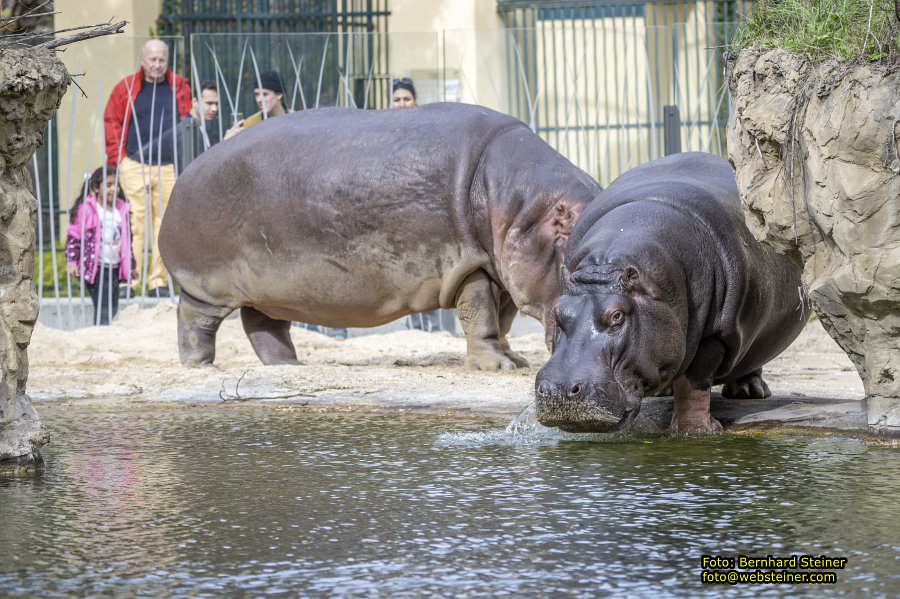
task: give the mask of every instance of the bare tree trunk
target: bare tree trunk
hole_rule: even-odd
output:
[[[0,469],[25,467],[40,462],[39,449],[48,439],[26,392],[28,369],[27,349],[38,312],[38,302],[33,280],[37,207],[27,166],[36,148],[42,144],[46,123],[57,107],[70,81],[68,72],[53,50],[7,48],[0,52]]]

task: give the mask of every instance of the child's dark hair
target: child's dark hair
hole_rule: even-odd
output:
[[[71,207],[69,212],[70,220],[76,217],[78,210],[86,195],[99,192],[107,176],[115,176],[117,172],[116,167],[109,165],[99,167],[93,171],[88,180],[86,185],[82,185],[81,192],[76,198]],[[116,197],[124,199],[121,188],[117,188],[117,192]]]

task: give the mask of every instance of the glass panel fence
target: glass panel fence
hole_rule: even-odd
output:
[[[419,103],[458,101],[483,105],[518,117],[547,142],[605,186],[626,169],[664,155],[663,106],[678,105],[681,119],[681,149],[725,154],[725,125],[730,107],[723,70],[723,40],[729,39],[736,24],[719,22],[699,8],[684,14],[682,23],[658,25],[635,3],[610,11],[536,13],[527,28],[406,33],[193,34],[188,48],[182,38],[168,38],[168,65],[187,80],[176,83],[174,93],[164,86],[138,86],[129,76],[137,72],[146,38],[103,37],[76,44],[60,55],[79,84],[70,89],[48,127],[45,144],[34,157],[35,191],[40,206],[35,280],[41,300],[41,321],[65,329],[99,322],[104,312],[92,310],[91,291],[104,300],[110,313],[116,304],[169,302],[178,290],[155,257],[155,236],[173,181],[194,157],[229,135],[228,131],[240,120],[271,117],[257,102],[253,89],[271,85],[274,70],[288,112],[332,106],[360,109],[388,109],[393,78],[408,77],[415,83]],[[101,171],[96,179],[110,173],[130,203],[136,275],[113,281],[111,269],[96,269],[107,276],[90,281],[94,265],[83,261],[101,243],[76,227],[77,240],[66,245],[67,230],[78,214],[70,212],[79,197],[103,198],[102,189],[92,189],[91,174],[106,163],[120,168]],[[218,111],[204,108],[204,92],[213,86],[218,96]],[[133,106],[142,114],[156,115],[138,127]],[[192,119],[183,119],[192,102],[184,97],[198,98]]]

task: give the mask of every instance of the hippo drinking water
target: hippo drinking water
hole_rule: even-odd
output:
[[[761,366],[787,347],[805,325],[809,310],[800,293],[800,271],[791,260],[755,241],[745,223],[734,178],[727,161],[706,154],[686,153],[654,161],[627,172],[611,184],[583,213],[570,235],[563,272],[564,288],[547,324],[552,327],[552,355],[536,379],[536,413],[540,423],[573,431],[608,431],[624,427],[636,417],[642,399],[672,385],[674,393],[673,431],[717,431],[721,426],[710,414],[710,385],[722,383],[725,397],[766,397],[770,392],[761,377]]]
[[[380,325],[413,312],[455,307],[468,339],[467,366],[479,369],[505,369],[528,365],[523,358],[510,350],[506,337],[517,308],[543,322],[559,292],[559,272],[571,224],[601,188],[517,120],[482,107],[453,103],[393,111],[330,109],[303,111],[271,119],[203,153],[177,180],[160,232],[159,245],[164,262],[182,289],[178,309],[178,339],[181,362],[187,365],[209,364],[214,360],[216,331],[227,314],[240,307],[243,327],[263,364],[296,363],[296,354],[288,332],[292,320],[334,327]]]

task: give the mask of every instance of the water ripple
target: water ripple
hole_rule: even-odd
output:
[[[321,414],[272,407],[197,405],[141,405],[131,408],[78,408],[76,404],[46,404],[41,412],[54,438],[46,453],[47,470],[32,477],[0,480],[0,550],[7,558],[0,566],[0,596],[142,595],[305,594],[309,595],[462,596],[564,595],[703,596],[717,591],[699,584],[700,555],[826,554],[850,559],[832,595],[888,596],[899,583],[900,453],[840,438],[815,439],[780,437],[645,438],[623,435],[571,435],[529,423],[506,430],[477,423],[420,416]],[[752,589],[760,596],[813,596],[815,588],[772,586]]]

